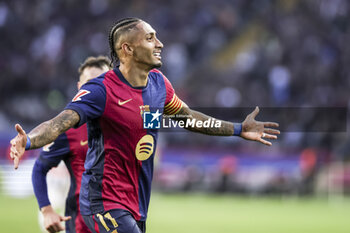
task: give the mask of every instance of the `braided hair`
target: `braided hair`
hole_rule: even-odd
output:
[[[112,66],[114,62],[118,62],[119,60],[117,53],[114,47],[115,42],[117,41],[121,34],[135,27],[138,23],[142,21],[142,20],[138,18],[131,17],[129,18],[125,18],[118,21],[114,24],[110,30],[109,35],[109,42],[111,61],[111,66]]]

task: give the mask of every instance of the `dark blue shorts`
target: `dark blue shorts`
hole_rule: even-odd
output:
[[[121,209],[114,209],[102,213],[86,216],[82,216],[86,224],[93,233],[146,233],[146,227],[145,222],[140,221],[136,221],[129,211]]]

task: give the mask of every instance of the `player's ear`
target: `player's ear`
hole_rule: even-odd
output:
[[[131,44],[125,43],[123,43],[121,47],[122,49],[125,53],[125,54],[130,55],[134,54],[133,53],[133,48],[129,45]]]
[[[79,90],[81,86],[80,83],[80,81],[78,81],[77,84],[77,89]]]

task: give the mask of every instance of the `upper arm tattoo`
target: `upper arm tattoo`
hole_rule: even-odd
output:
[[[68,109],[63,111],[58,115],[54,118],[41,124],[32,130],[28,135],[31,140],[31,149],[39,148],[52,142],[61,134],[65,132],[69,129],[73,127],[79,122],[80,118],[79,114],[77,112]]]

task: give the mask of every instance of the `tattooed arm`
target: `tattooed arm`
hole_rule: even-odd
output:
[[[190,125],[186,129],[191,131],[209,135],[222,136],[232,136],[234,133],[234,124],[230,122],[225,121],[216,119],[197,111],[191,109],[186,105],[184,103],[184,105],[177,114],[177,116],[181,116],[174,119],[179,120],[183,120],[192,122],[195,124],[188,124]],[[197,125],[195,122],[199,121],[203,122],[210,119],[210,118],[213,120],[220,121],[220,127],[197,127]]]
[[[52,142],[61,134],[71,128],[79,122],[80,118],[78,113],[72,110],[67,109],[63,111],[58,115],[54,118],[41,124],[35,128],[27,135],[20,125],[16,124],[15,128],[18,133],[16,137],[11,140],[11,147],[10,156],[14,161],[15,170],[17,169],[19,161],[23,155],[27,145],[27,149],[34,149],[39,148]],[[28,142],[27,137],[28,137],[30,142]]]
[[[203,122],[211,118],[216,121],[220,121],[220,126],[215,128],[216,124],[211,125],[208,127],[200,127],[196,124],[189,124],[188,123],[189,127],[185,128],[191,131],[205,134],[209,135],[224,136],[234,136],[234,123],[216,119],[199,112],[191,109],[183,102],[183,106],[177,114],[181,116],[181,117],[175,119],[178,120],[195,121],[193,122],[201,121]],[[277,139],[276,135],[280,134],[279,130],[273,129],[268,127],[278,127],[278,123],[272,122],[264,122],[256,121],[255,118],[259,112],[259,108],[257,106],[254,111],[248,115],[242,123],[242,130],[239,136],[247,140],[257,141],[269,146],[273,144],[268,141],[264,140],[264,138],[269,139]]]
[[[32,130],[28,135],[31,141],[30,149],[34,149],[39,148],[52,142],[61,134],[65,132],[71,128],[79,122],[80,118],[78,114],[74,111],[69,109],[63,111],[58,115],[54,118],[41,124]]]

